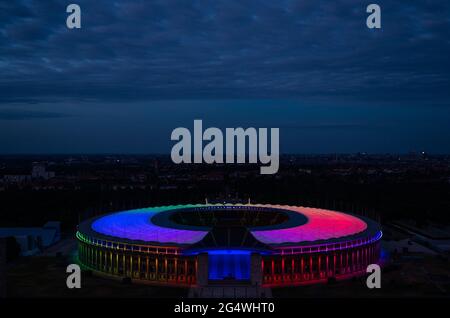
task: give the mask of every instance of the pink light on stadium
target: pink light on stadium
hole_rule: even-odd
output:
[[[300,207],[291,207],[271,205],[272,208],[288,208],[290,211],[294,211],[303,215],[308,219],[307,223],[292,228],[256,231],[251,231],[255,238],[267,244],[277,244],[288,243],[309,242],[339,238],[356,234],[366,230],[367,224],[362,220],[356,217],[335,211],[314,208]]]

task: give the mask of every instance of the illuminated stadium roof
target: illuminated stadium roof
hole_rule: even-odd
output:
[[[92,229],[98,233],[114,237],[136,241],[168,243],[187,244],[195,243],[201,240],[207,233],[207,231],[197,231],[169,228],[163,227],[159,225],[155,225],[152,221],[152,217],[158,213],[169,210],[180,208],[195,207],[194,205],[191,206],[172,206],[149,208],[120,212],[105,216],[98,219],[92,223]]]
[[[348,239],[352,240],[372,237],[379,232],[379,227],[375,222],[340,212],[313,208],[276,205],[236,205],[183,205],[148,208],[115,213],[84,222],[79,227],[80,232],[91,237],[96,237],[109,240],[142,244],[188,246],[201,242],[213,228],[222,227],[230,220],[229,215],[238,215],[239,219],[232,222],[240,222],[240,226],[247,229],[257,241],[268,246],[281,246],[323,243],[330,243],[336,240]]]

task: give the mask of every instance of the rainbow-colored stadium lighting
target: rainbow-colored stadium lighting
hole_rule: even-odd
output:
[[[79,258],[81,263],[96,272],[113,276],[130,277],[133,281],[172,285],[206,285],[212,281],[226,283],[239,281],[266,286],[284,286],[315,283],[335,279],[342,279],[364,274],[367,265],[378,262],[380,253],[380,241],[382,234],[379,224],[366,218],[335,211],[297,206],[245,204],[183,205],[158,207],[119,212],[91,219],[80,224],[77,234],[79,245]]]

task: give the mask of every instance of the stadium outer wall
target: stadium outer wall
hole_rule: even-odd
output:
[[[270,287],[280,287],[325,282],[329,280],[337,280],[364,275],[369,264],[377,263],[380,255],[380,247],[381,231],[377,231],[371,236],[356,237],[348,239],[327,241],[306,245],[276,246],[268,252],[249,251],[250,262],[250,274],[247,280],[248,284]],[[117,278],[129,278],[134,282],[174,286],[186,286],[206,285],[211,282],[208,278],[208,251],[202,251],[193,254],[188,246],[169,244],[165,246],[161,244],[143,244],[102,236],[98,236],[78,231],[76,236],[78,240],[78,256],[81,264],[94,272]]]
[[[366,274],[367,265],[371,264],[378,263],[380,256],[380,247],[381,231],[380,234],[370,239],[336,243],[305,247],[300,248],[300,251],[295,252],[297,248],[293,248],[292,251],[283,249],[276,254],[268,256],[263,256],[261,263],[263,276],[261,285],[273,287],[290,285],[311,284],[332,279],[345,279]]]

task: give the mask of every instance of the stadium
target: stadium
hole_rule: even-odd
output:
[[[364,275],[368,265],[379,261],[381,232],[379,224],[367,218],[329,210],[295,206],[245,204],[205,204],[201,205],[182,205],[157,207],[118,212],[90,219],[80,224],[77,232],[79,261],[85,268],[106,276],[129,279],[134,282],[142,282],[163,285],[190,286],[204,286],[214,284],[245,284],[272,287],[319,283]]]

